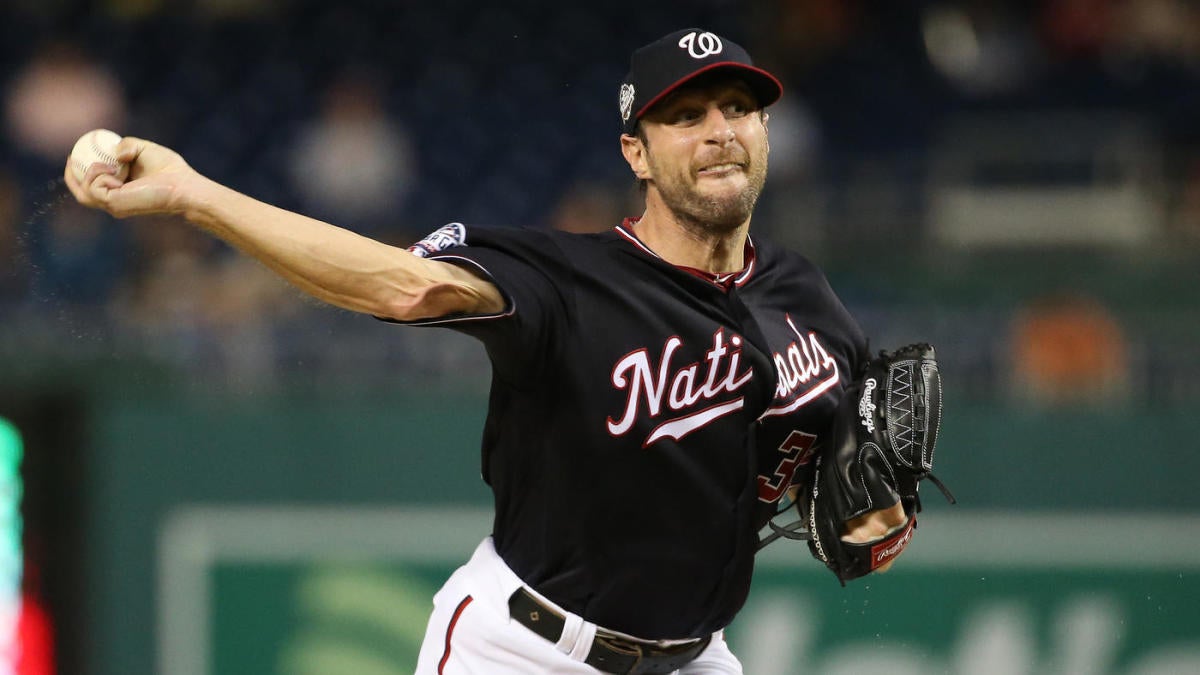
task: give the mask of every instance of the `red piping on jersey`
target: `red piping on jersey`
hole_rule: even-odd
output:
[[[696,268],[670,263],[660,256],[640,240],[633,231],[633,225],[639,220],[635,218],[625,218],[621,225],[615,227],[616,231],[629,241],[647,253],[669,264],[678,269],[728,290],[735,286],[742,286],[752,275],[756,259],[756,252],[752,239],[748,234],[744,252],[745,264],[740,272],[714,273]]]
[[[457,623],[465,609],[473,600],[472,596],[467,595],[459,604],[453,614],[447,629],[445,640],[445,647],[443,655],[438,665],[437,674],[442,675],[451,653],[451,639]]]

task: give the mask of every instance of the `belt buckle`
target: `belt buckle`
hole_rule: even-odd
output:
[[[696,648],[709,640],[702,638],[686,644],[669,647],[660,647],[641,643],[614,635],[597,634],[594,640],[613,652],[633,657],[632,663],[625,669],[616,672],[620,675],[646,675],[650,673],[663,673],[667,672],[662,663],[662,659],[678,659],[680,654]],[[669,670],[673,672],[678,669],[682,664],[677,663]]]
[[[634,643],[636,656],[634,661],[627,673],[627,675],[637,675],[641,672],[639,668],[645,654],[645,650],[642,646]]]
[[[610,671],[617,675],[639,675],[643,660],[646,655],[644,646],[636,642],[613,635],[598,632],[593,639],[593,644],[599,644],[612,653],[628,657],[632,656],[634,661],[621,671]]]
[[[640,649],[637,662],[629,675],[643,675],[647,673],[662,673],[673,672],[681,668],[697,656],[707,645],[711,641],[711,637],[704,637],[683,644],[666,647],[656,647],[644,646]],[[646,670],[640,669],[644,658],[653,660],[653,667]],[[690,654],[687,658],[681,658],[683,654]],[[668,665],[663,665],[664,659]]]

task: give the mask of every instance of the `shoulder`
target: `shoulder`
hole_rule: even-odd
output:
[[[746,289],[765,307],[783,309],[796,316],[802,316],[815,327],[821,328],[827,335],[840,335],[846,337],[848,349],[858,353],[864,351],[866,340],[858,323],[830,283],[823,269],[805,255],[778,245],[768,240],[755,237],[754,241],[757,269]]]
[[[470,225],[459,222],[452,222],[441,227],[427,235],[409,247],[409,251],[421,257],[437,257],[451,251],[468,247],[497,248],[518,248],[547,242],[546,232],[530,228],[503,226]]]
[[[455,222],[444,226],[409,247],[413,254],[435,261],[465,268],[499,288],[509,309],[517,307],[528,317],[535,307],[563,308],[573,305],[581,276],[597,276],[612,268],[605,262],[613,257],[602,253],[616,240],[613,235],[606,233],[584,235],[539,228],[504,226],[472,225]]]
[[[593,234],[578,234],[538,228],[511,226],[473,225],[454,222],[439,228],[409,247],[409,251],[421,257],[439,258],[465,253],[471,249],[483,249],[522,255],[535,258],[544,255],[558,256],[569,251],[586,251],[607,247],[616,243],[618,239],[615,233],[611,231]]]
[[[556,241],[546,231],[522,227],[471,225],[455,222],[443,226],[411,245],[408,250],[417,256],[462,266],[479,268],[493,279],[499,270],[529,268],[551,272],[557,267],[563,256]]]
[[[751,237],[754,253],[755,270],[753,270],[755,281],[771,287],[781,286],[791,288],[801,286],[818,289],[833,294],[824,271],[808,257],[796,251],[783,247],[768,238],[756,236]]]

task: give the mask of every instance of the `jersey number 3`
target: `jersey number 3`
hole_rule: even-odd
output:
[[[758,497],[760,501],[771,503],[778,501],[791,485],[797,468],[811,462],[816,436],[793,430],[777,450],[783,455],[772,476],[761,475],[757,476],[758,486]]]

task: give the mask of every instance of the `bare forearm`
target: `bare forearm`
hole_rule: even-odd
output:
[[[356,311],[391,316],[397,306],[411,304],[428,280],[420,279],[416,258],[404,251],[335,226],[261,202],[197,175],[184,214],[189,221],[256,258],[302,290],[325,302]]]
[[[143,139],[126,136],[118,145],[116,159],[129,167],[127,181],[117,177],[115,167],[95,162],[80,181],[68,165],[63,175],[66,185],[81,204],[102,209],[117,217],[160,213],[184,215],[188,220],[264,263],[285,279],[316,298],[347,309],[398,319],[421,319],[457,313],[489,313],[501,310],[504,302],[496,286],[459,267],[413,256],[404,250],[361,236],[356,233],[263,203],[210,180],[190,168],[176,152]]]

